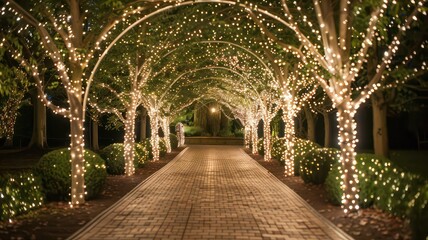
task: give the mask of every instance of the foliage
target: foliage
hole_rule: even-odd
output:
[[[309,152],[305,155],[300,163],[300,168],[299,172],[301,176],[305,183],[323,184],[334,164],[339,162],[340,150],[332,148],[319,148]]]
[[[428,180],[422,176],[410,173],[398,167],[387,158],[371,154],[359,154],[356,156],[360,193],[360,205],[363,207],[369,207],[374,205],[383,210],[398,216],[410,219],[411,225],[415,239],[424,239],[428,234],[428,220]],[[329,174],[325,182],[326,192],[330,201],[335,204],[340,204],[343,191],[341,188],[341,174],[340,165],[337,164]]]
[[[202,136],[204,131],[201,127],[197,126],[185,126],[184,129],[185,135],[186,137],[197,136]]]
[[[105,160],[107,172],[108,174],[117,175],[121,175],[125,173],[124,147],[123,143],[114,143],[102,149],[100,152],[101,157]],[[140,145],[136,144],[134,154],[134,165],[138,167],[144,166],[145,161],[148,156],[147,152],[145,154],[146,149],[144,145]],[[143,153],[143,155],[139,154]]]
[[[299,138],[295,138],[294,145],[294,172],[296,176],[300,175],[300,166],[301,162],[305,157],[306,154],[316,149],[322,147],[319,145],[309,140]]]
[[[41,178],[43,188],[48,199],[58,199],[63,200],[70,199],[71,179],[71,171],[70,152],[66,147],[61,149],[55,150],[48,153],[43,156],[36,165],[33,173]],[[85,150],[85,181],[87,194],[84,199],[89,199],[94,197],[99,194],[103,186],[107,176],[104,160],[97,154],[89,150]]]
[[[171,148],[174,149],[178,147],[178,139],[176,135],[171,133],[169,136],[170,136],[170,138]]]
[[[139,143],[135,143],[135,154],[137,154],[137,156],[134,161],[135,167],[141,168],[144,167],[145,163],[151,158],[149,157],[151,149],[150,144],[148,146],[145,142],[141,142]]]
[[[102,149],[100,152],[101,157],[105,160],[107,173],[109,174],[116,175],[123,175],[125,171],[124,149],[124,147],[122,143],[116,143],[109,145]]]
[[[160,138],[159,145],[159,155],[160,157],[164,157],[166,154],[167,153],[166,144],[165,138]]]
[[[27,212],[31,209],[36,208],[42,205],[44,201],[44,196],[42,191],[41,182],[39,178],[33,175],[32,171],[26,170],[17,172],[3,173],[0,174],[0,221],[8,220],[14,216]]]
[[[294,141],[294,175],[299,177],[299,173],[300,163],[306,154],[311,151],[320,147],[319,145],[309,140],[297,138],[295,138]],[[273,138],[272,141],[272,156],[283,164],[284,164],[284,160],[283,158],[285,149],[286,151],[285,139],[286,138]]]

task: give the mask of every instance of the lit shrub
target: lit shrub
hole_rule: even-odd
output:
[[[308,140],[298,138],[294,138],[294,175],[297,176],[299,175],[300,162],[308,152],[309,152],[320,147],[319,145],[315,143]],[[272,156],[283,164],[285,164],[285,160],[283,159],[284,153],[286,149],[285,142],[285,138],[275,138],[273,139],[272,150]]]
[[[330,170],[332,169],[333,165],[339,161],[340,150],[331,148],[318,148],[306,154],[300,163],[300,167],[299,172],[301,176],[305,183],[322,184],[327,177]]]
[[[160,157],[164,157],[166,154],[167,153],[166,144],[165,138],[160,138],[159,141],[159,155]]]
[[[384,157],[371,154],[357,154],[356,159],[357,163],[356,167],[358,171],[358,175],[359,181],[358,185],[360,190],[359,195],[359,205],[364,208],[369,207],[374,203],[378,189],[379,178],[378,174],[381,170],[383,163],[389,161],[389,160]],[[337,163],[329,173],[327,178],[325,182],[325,187],[328,199],[334,204],[340,205],[343,192],[341,188],[341,164]]]
[[[299,138],[295,138],[294,145],[294,174],[299,177],[300,165],[301,161],[303,160],[306,154],[316,149],[320,148],[320,145],[309,140]]]
[[[411,209],[409,212],[410,225],[412,229],[413,239],[428,239],[428,183],[424,183],[426,184],[418,190],[419,195],[415,196],[414,201],[409,203]],[[415,205],[412,207],[413,203]]]
[[[5,173],[0,173],[0,221],[8,220],[15,216],[26,212],[32,209],[39,207],[43,204],[44,200],[44,196],[42,191],[41,182],[39,178],[34,176],[32,172],[28,170],[23,171],[17,171]]]
[[[151,158],[149,157],[151,149],[150,144],[147,145],[145,142],[138,142],[140,143],[135,143],[135,152],[137,157],[135,158],[134,159],[134,163],[135,167],[141,168],[144,167],[145,163]]]
[[[62,200],[66,200],[70,199],[71,185],[71,161],[70,152],[67,148],[63,148],[49,152],[43,156],[36,165],[34,169],[34,174],[40,177],[42,181],[42,185],[48,199]],[[87,196],[86,194],[85,199],[89,199],[94,197],[99,194],[104,184],[107,175],[104,160],[97,154],[89,150],[85,150],[85,181]]]
[[[284,161],[283,156],[286,149],[285,142],[285,138],[279,138],[275,137],[273,138],[272,139],[272,150],[271,148],[272,153],[272,157],[277,160],[283,165],[285,164]]]
[[[378,208],[397,216],[404,217],[410,220],[412,230],[414,239],[425,239],[428,235],[428,181],[425,177],[406,172],[399,168],[389,160],[387,158],[370,154],[358,154],[356,157],[359,180],[360,198],[359,203],[361,207],[369,207],[374,204]],[[325,182],[325,186],[328,198],[333,204],[340,204],[341,198],[343,192],[340,185],[340,166],[338,163],[330,172]]]
[[[105,160],[106,168],[108,174],[116,175],[120,175],[124,174],[125,170],[124,151],[124,149],[123,144],[119,143],[116,143],[109,145],[102,149],[100,152],[101,157]]]
[[[102,149],[100,152],[101,157],[105,160],[106,165],[107,173],[113,175],[121,175],[125,173],[125,169],[124,148],[124,143],[114,143]],[[140,156],[141,149],[137,149],[136,143],[134,149],[134,167],[140,167],[144,166],[144,156]]]
[[[176,149],[178,146],[178,139],[176,135],[171,133],[169,136],[170,136],[171,149]]]

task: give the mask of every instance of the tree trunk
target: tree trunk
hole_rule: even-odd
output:
[[[285,145],[285,149],[284,153],[282,157],[285,163],[285,173],[284,171],[285,176],[294,176],[294,143],[295,127],[293,110],[289,109],[285,109],[284,108],[282,117],[284,122],[285,127],[284,131]]]
[[[244,148],[248,149],[250,148],[251,136],[251,126],[247,123],[246,125],[245,123],[244,130]]]
[[[316,140],[315,131],[316,126],[315,117],[311,110],[310,110],[308,106],[304,106],[304,110],[306,118],[307,126],[307,139],[313,142],[317,141]]]
[[[337,107],[338,113],[339,139],[339,144],[341,148],[341,154],[340,159],[342,166],[343,193],[342,200],[342,206],[344,209],[345,213],[357,211],[359,209],[357,196],[358,194],[358,176],[356,168],[356,162],[355,157],[356,153],[354,150],[356,142],[356,138],[355,134],[356,128],[356,123],[354,117],[356,110],[353,109],[353,106],[349,106],[345,103]],[[346,108],[347,105],[350,108]]]
[[[389,153],[388,139],[387,118],[387,105],[383,103],[385,102],[383,93],[381,91],[377,91],[372,94],[371,98],[373,118],[373,132],[374,152],[376,155],[380,155],[388,157]]]
[[[160,152],[159,145],[159,133],[158,135],[159,127],[159,121],[158,116],[155,109],[153,112],[151,109],[150,117],[151,137],[150,142],[151,142],[153,158],[153,161],[158,161],[159,159]]]
[[[147,137],[147,131],[146,127],[147,121],[147,111],[143,106],[142,109],[140,119],[140,142],[143,142]]]
[[[264,137],[263,135],[264,145],[264,160],[267,161],[271,161],[271,137],[270,122],[268,118],[266,117],[264,117],[263,122],[263,129]]]
[[[200,127],[204,130],[206,131],[207,129],[207,122],[208,110],[205,106],[201,104],[197,104],[194,111],[194,126],[196,126]]]
[[[323,112],[324,128],[324,147],[328,148],[329,147],[331,146],[330,127],[330,120],[328,112]]]
[[[166,117],[162,119],[162,127],[164,134],[165,141],[167,152],[168,153],[172,152],[171,151],[170,131],[170,126],[169,128],[170,122],[168,117]]]
[[[84,147],[83,112],[81,96],[77,95],[72,95],[70,92],[69,96],[70,106],[70,152],[72,169],[71,170],[72,179],[71,190],[71,205],[77,205],[85,203],[85,192],[84,171],[85,173]]]
[[[99,149],[99,134],[98,130],[99,128],[98,121],[94,120],[92,120],[92,148],[94,151],[98,151]]]
[[[34,111],[33,118],[33,126],[32,137],[30,143],[29,142],[29,147],[33,147],[33,146],[39,149],[43,149],[47,148],[47,140],[46,117],[46,108],[42,102],[38,99],[37,95],[37,90],[36,90],[34,91],[33,91],[31,95],[32,95],[33,110]]]
[[[251,124],[251,134],[252,150],[252,154],[257,154],[258,152],[257,148],[258,136],[258,123],[256,120],[255,122]]]
[[[134,160],[134,152],[135,136],[134,138],[135,130],[135,121],[136,113],[135,109],[136,109],[133,104],[131,104],[126,113],[125,128],[124,145],[124,149],[125,171],[125,175],[130,176],[134,174],[135,173]]]

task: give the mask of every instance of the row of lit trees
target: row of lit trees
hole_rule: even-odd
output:
[[[270,121],[279,108],[283,108],[287,127],[287,149],[292,149],[292,118],[301,107],[309,94],[315,91],[314,84],[321,86],[337,111],[343,173],[344,203],[345,211],[353,211],[358,209],[357,199],[358,195],[355,161],[356,129],[354,117],[360,105],[381,86],[388,73],[416,57],[417,49],[402,57],[398,65],[394,59],[404,41],[404,33],[410,29],[424,10],[425,1],[412,1],[408,3],[363,1],[355,2],[343,0],[305,2],[305,6],[283,0],[274,3],[263,1],[257,5],[221,0],[205,8],[189,6],[199,1],[181,1],[179,5],[174,2],[153,1],[142,5],[126,5],[117,0],[111,5],[94,1],[85,2],[69,1],[65,4],[55,1],[48,1],[45,5],[35,4],[31,6],[38,16],[32,14],[11,0],[6,2],[3,15],[10,11],[15,17],[7,19],[11,33],[28,38],[37,36],[43,53],[50,58],[67,93],[69,108],[55,107],[41,91],[40,97],[56,112],[69,118],[71,128],[72,192],[72,204],[82,203],[84,194],[83,124],[85,113],[85,99],[83,93],[90,84],[85,84],[88,71],[93,73],[91,60],[111,34],[119,34],[119,38],[135,26],[152,16],[175,8],[184,10],[175,12],[186,20],[175,21],[176,26],[168,25],[169,16],[165,14],[163,24],[149,23],[148,35],[159,34],[170,42],[163,50],[167,51],[182,47],[186,41],[201,41],[207,38],[211,41],[226,40],[241,46],[245,46],[258,56],[266,66],[257,61],[233,66],[233,61],[228,61],[229,65],[221,64],[220,68],[224,68],[234,72],[235,78],[249,82],[248,87],[254,88],[258,99],[251,104],[252,119],[262,118],[265,126],[264,136],[265,159],[270,161]],[[39,66],[16,48],[12,52],[16,59],[28,68],[36,79],[40,74]],[[146,94],[150,118],[157,118],[158,99]],[[220,22],[213,18],[206,24],[198,24],[220,8],[225,21]],[[159,65],[176,72],[184,71],[176,64],[163,63]],[[379,51],[383,52],[380,61],[368,64],[368,60]],[[238,7],[221,9],[220,3]],[[99,8],[99,14],[87,13],[95,7]],[[36,81],[40,91],[44,90],[42,81]],[[291,165],[291,152],[287,152],[285,157]],[[392,7],[397,10],[407,15],[399,15],[392,11]],[[106,55],[112,45],[106,48],[100,59]],[[272,69],[274,76],[267,74],[267,68]],[[191,15],[186,18],[186,11],[193,11]],[[372,71],[364,74],[370,64]],[[194,58],[193,64],[204,58]],[[7,43],[8,39],[5,35],[2,43]],[[170,29],[181,29],[180,34]],[[426,66],[422,60],[420,69]],[[174,61],[183,61],[183,56]],[[209,53],[216,56],[216,50]],[[249,116],[246,122],[252,122]],[[414,46],[421,47],[420,42]],[[375,45],[379,50],[373,51]],[[27,58],[26,64],[21,60]],[[176,79],[170,76],[166,79]]]

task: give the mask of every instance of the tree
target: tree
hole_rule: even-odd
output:
[[[89,62],[100,48],[102,43],[107,37],[109,32],[119,23],[126,20],[129,14],[121,15],[127,8],[119,1],[111,1],[107,2],[94,0],[84,2],[75,0],[67,1],[44,1],[42,5],[37,2],[29,2],[22,6],[13,0],[8,0],[1,15],[18,20],[14,22],[21,28],[9,28],[6,32],[14,30],[11,34],[19,35],[20,31],[35,30],[32,36],[36,36],[40,40],[39,45],[45,49],[44,53],[51,61],[66,92],[68,103],[66,108],[55,106],[49,101],[43,93],[39,94],[44,103],[56,113],[64,116],[70,119],[70,146],[72,167],[71,172],[72,177],[71,200],[71,205],[85,203],[84,162],[84,140],[83,135],[84,131],[85,105],[83,94],[86,86],[84,74],[86,70],[90,69]],[[27,66],[31,69],[33,77],[39,75],[39,69],[27,58]],[[44,88],[39,86],[39,90],[43,92]],[[145,11],[144,7],[137,11]]]
[[[398,29],[394,35],[389,41],[380,62],[376,67],[376,74],[363,86],[353,90],[353,85],[356,81],[365,64],[370,57],[368,50],[376,38],[381,36],[376,33],[386,29],[379,27],[379,21],[396,2],[390,3],[372,3],[368,1],[354,2],[345,0],[331,1],[313,1],[313,6],[304,8],[297,6],[297,10],[306,12],[303,16],[310,16],[306,20],[295,17],[289,7],[290,3],[282,0],[282,14],[287,18],[275,18],[296,35],[303,46],[303,51],[294,48],[295,54],[301,56],[302,62],[310,56],[314,61],[329,74],[315,75],[318,82],[332,101],[336,109],[339,126],[339,144],[341,148],[342,175],[344,192],[342,201],[345,212],[358,211],[358,193],[355,155],[356,135],[356,125],[354,117],[359,107],[371,94],[378,86],[384,78],[393,58],[396,54],[405,33],[423,10],[424,1],[412,2],[406,5],[408,15],[404,16],[394,15],[395,19],[403,19],[402,24],[396,25],[397,21],[393,21],[390,25]],[[249,13],[270,39],[284,48],[289,50],[289,45],[278,37],[276,33],[262,22],[265,20],[251,10],[247,10]],[[312,23],[314,18],[317,24]]]

